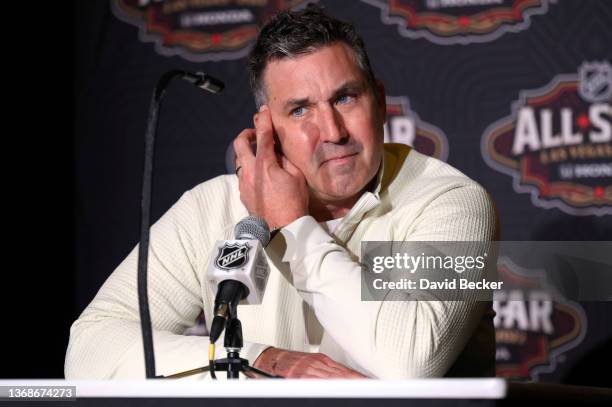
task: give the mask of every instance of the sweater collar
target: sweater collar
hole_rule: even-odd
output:
[[[396,178],[401,167],[410,150],[408,146],[396,144],[385,144],[381,161],[373,186],[370,191],[365,191],[344,218],[333,234],[341,243],[345,244],[350,238],[358,225],[367,213],[378,206],[381,202],[381,196],[385,195],[391,182]]]

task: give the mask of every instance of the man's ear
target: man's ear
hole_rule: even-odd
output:
[[[387,119],[386,108],[386,95],[384,83],[376,78],[375,83],[376,101],[377,103],[378,113],[382,115],[382,123],[386,123]]]

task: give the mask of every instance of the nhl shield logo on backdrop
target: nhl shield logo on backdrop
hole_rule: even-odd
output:
[[[546,13],[551,3],[557,0],[361,0],[381,9],[381,19],[386,24],[396,24],[401,35],[411,38],[424,38],[434,43],[445,45],[479,43],[493,41],[505,33],[522,31],[530,26],[532,16]]]
[[[530,193],[532,202],[536,206],[544,208],[557,208],[571,215],[599,215],[612,214],[612,101],[610,75],[612,68],[608,61],[581,64],[578,73],[557,75],[548,85],[540,89],[520,91],[519,100],[512,105],[512,114],[488,126],[481,140],[482,155],[489,166],[501,172],[512,176],[514,191],[521,193]]]
[[[604,102],[612,100],[612,65],[606,62],[599,63],[597,62],[584,62],[579,69],[579,93],[584,100],[594,103],[599,102]]]
[[[384,127],[384,138],[386,143],[397,143],[409,145],[421,153],[446,161],[448,157],[448,140],[445,134],[437,127],[423,121],[419,117],[415,112],[411,110],[409,101],[407,97],[400,97],[386,96],[387,117],[387,121]]]
[[[250,247],[247,243],[225,243],[223,247],[219,249],[219,251],[215,259],[216,266],[225,270],[240,268],[247,264]]]
[[[495,294],[493,304],[496,314],[494,321],[496,340],[496,377],[516,378],[537,380],[540,373],[549,373],[555,369],[562,359],[562,355],[581,344],[587,332],[587,319],[584,310],[580,304],[570,301],[555,302],[551,300],[550,288],[546,286],[545,271],[524,270],[508,258],[500,257],[498,264],[498,274],[504,281],[504,290]]]
[[[196,62],[211,60],[224,60],[241,58],[247,54],[249,46],[257,36],[258,29],[278,12],[305,4],[307,0],[111,0],[112,11],[119,19],[139,27],[139,35],[142,41],[155,43],[157,52],[163,55],[179,55],[188,60]]]

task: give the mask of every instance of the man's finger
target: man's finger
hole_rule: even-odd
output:
[[[257,152],[256,156],[260,156],[265,159],[272,159],[276,162],[274,150],[274,140],[273,138],[274,130],[270,112],[265,104],[257,115],[254,118],[256,138],[257,142]]]
[[[302,172],[290,161],[284,155],[280,155],[280,163],[283,169],[293,176],[295,177],[300,176],[304,177],[303,176]]]
[[[348,378],[366,378],[368,377],[354,370],[349,368],[342,365],[338,365],[336,368],[334,373],[339,377]]]
[[[368,378],[355,372],[345,371],[337,371],[331,372],[327,370],[316,368],[310,368],[305,371],[291,377],[298,378],[318,378],[327,379],[331,378],[340,379],[357,379]]]
[[[236,155],[236,161],[240,160],[239,165],[244,165],[245,162],[255,158],[251,147],[251,143],[256,139],[255,130],[253,129],[244,129],[233,142],[234,151]]]

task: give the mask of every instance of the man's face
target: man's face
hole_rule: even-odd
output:
[[[376,174],[380,163],[383,146],[383,127],[385,115],[383,87],[374,90],[367,82],[355,61],[352,50],[344,43],[335,43],[306,55],[269,62],[263,76],[265,90],[273,124],[281,144],[283,153],[303,173],[310,189],[311,197],[323,202],[338,201],[354,198]],[[378,99],[374,91],[381,93]]]

